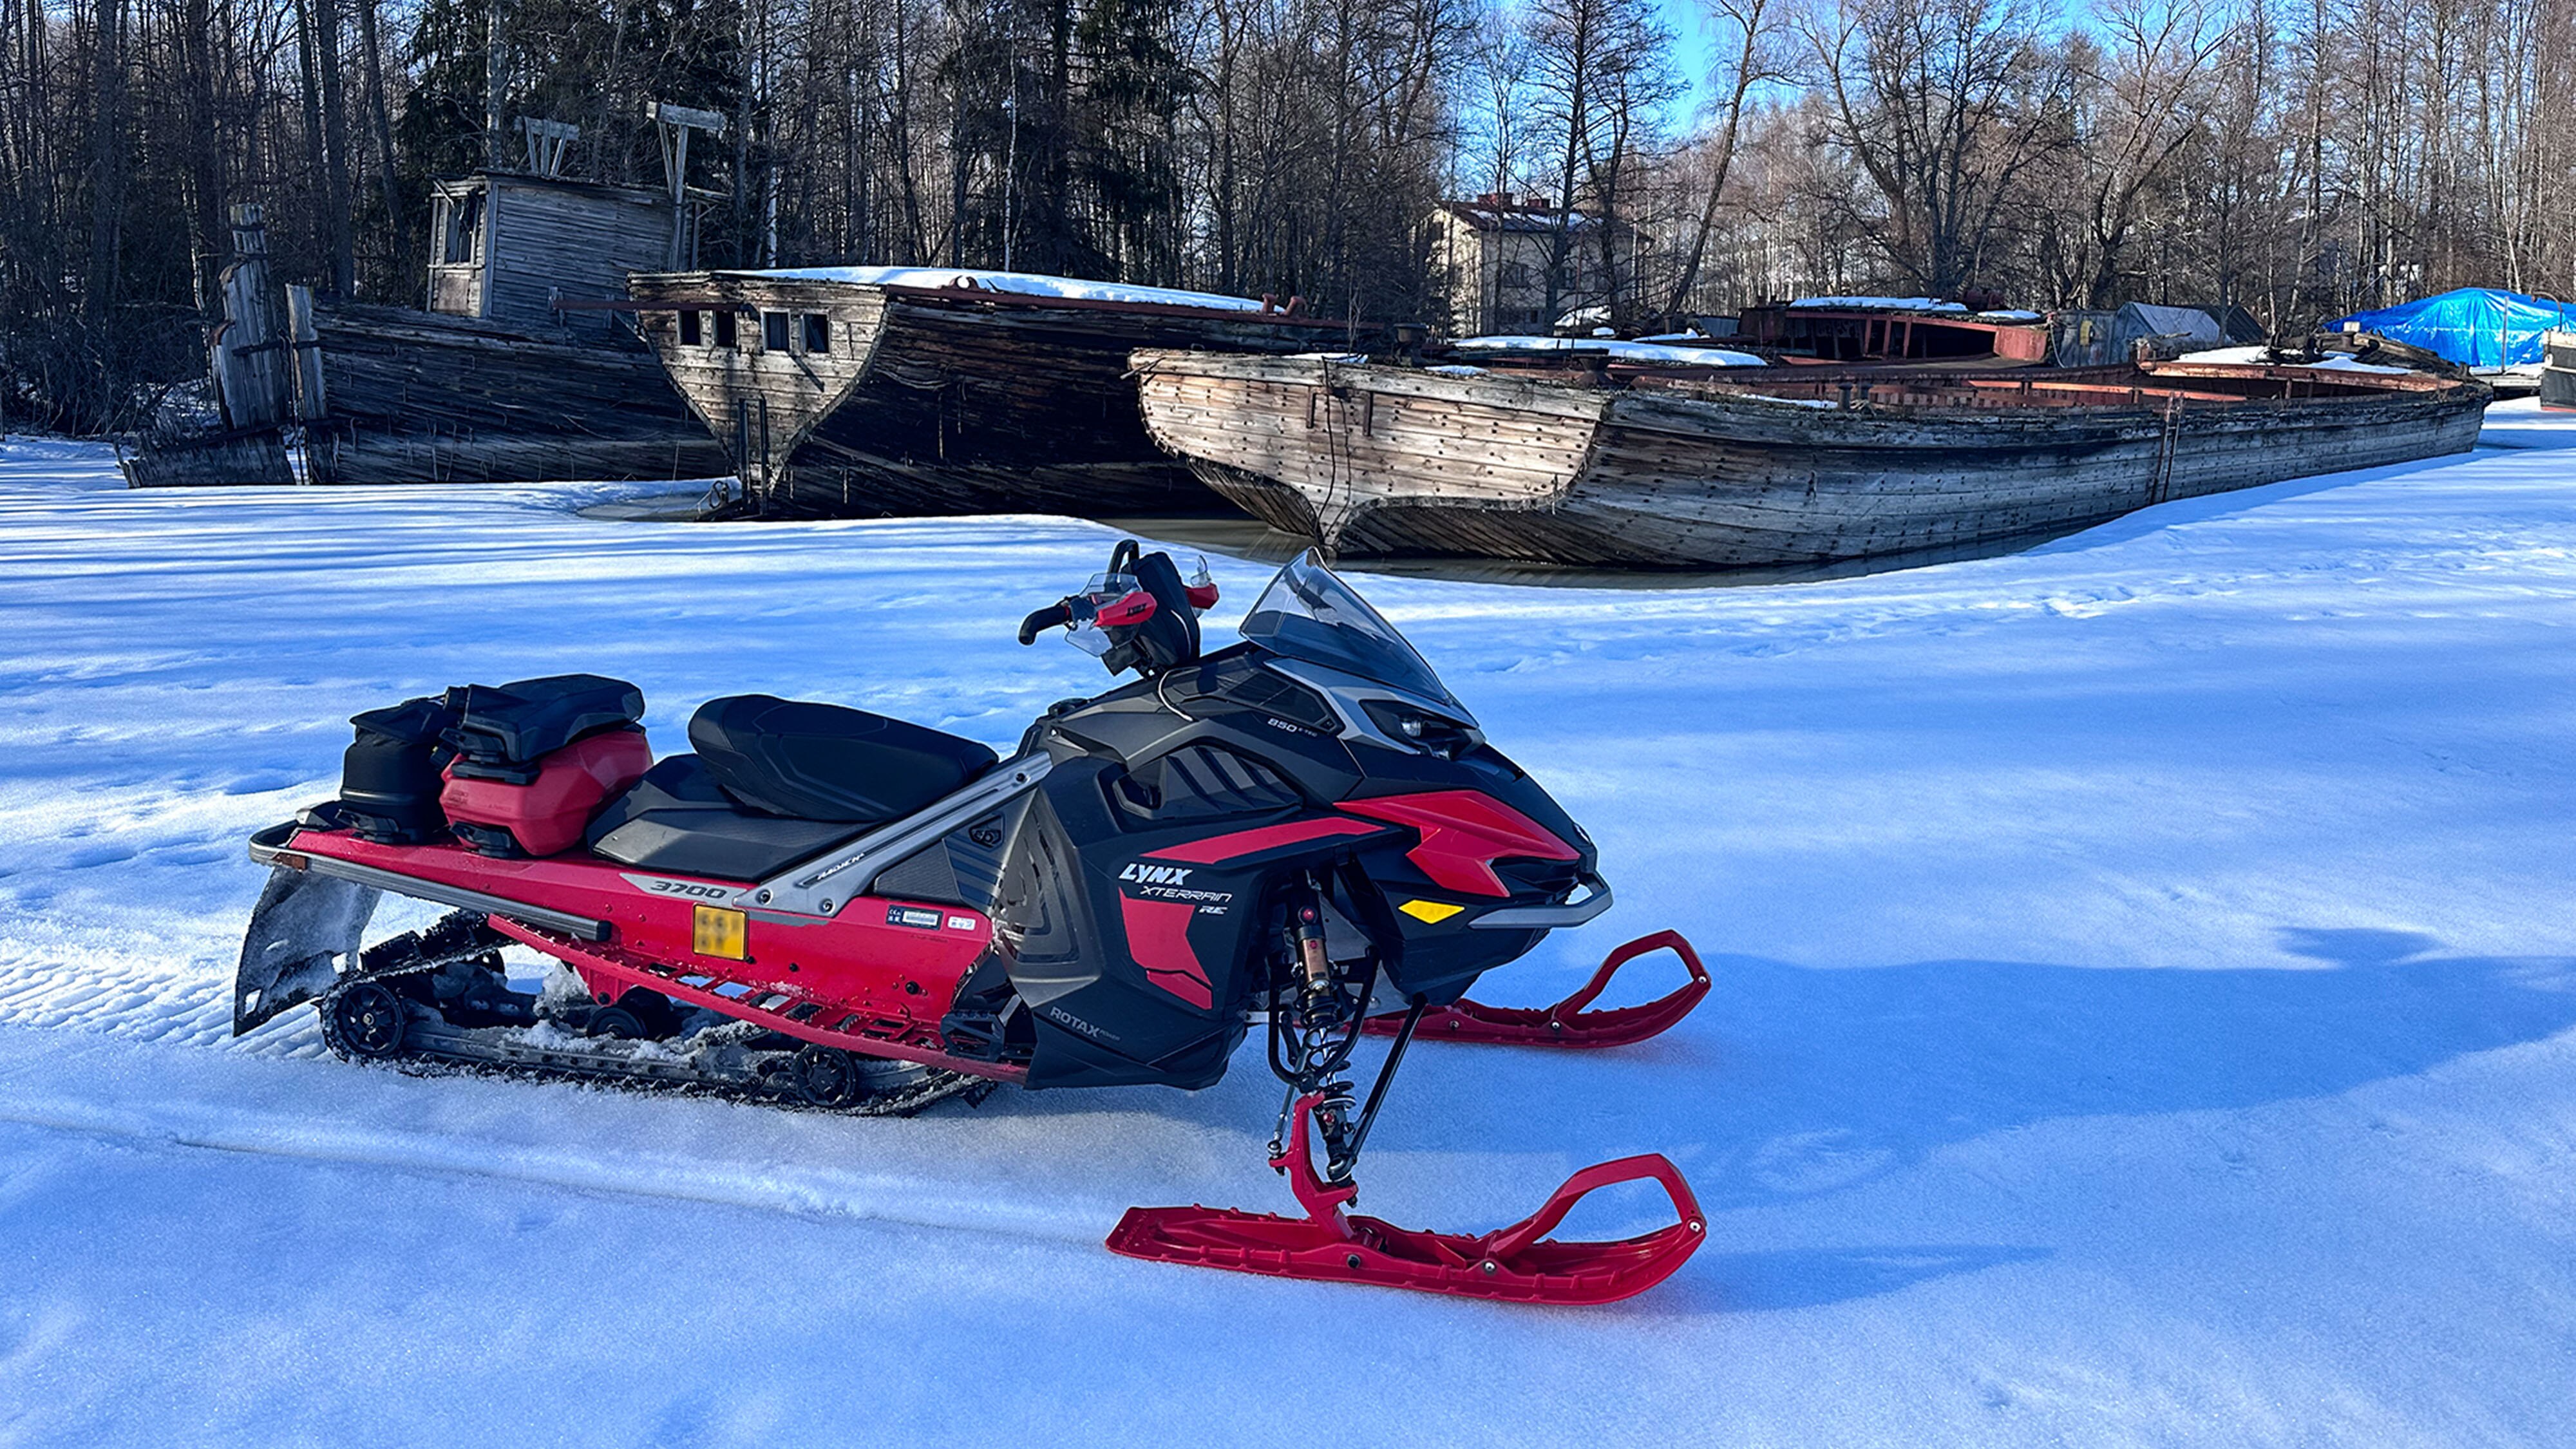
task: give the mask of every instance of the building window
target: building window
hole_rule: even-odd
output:
[[[787,351],[790,344],[789,314],[782,312],[763,312],[762,316],[764,349],[776,351]]]
[[[696,346],[701,344],[702,338],[701,314],[693,310],[683,310],[678,315],[678,336],[680,344],[686,346]]]
[[[828,354],[830,350],[830,322],[828,316],[818,313],[806,313],[801,315],[804,351],[811,354]]]
[[[713,312],[714,346],[733,349],[737,344],[737,315],[729,309]]]
[[[1533,284],[1530,268],[1526,263],[1519,261],[1507,261],[1500,264],[1497,275],[1498,286],[1505,289],[1524,290],[1531,288]]]

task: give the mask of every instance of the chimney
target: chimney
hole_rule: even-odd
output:
[[[1477,198],[1477,205],[1482,208],[1489,209],[1496,209],[1507,204],[1503,198],[1496,193],[1481,193]]]

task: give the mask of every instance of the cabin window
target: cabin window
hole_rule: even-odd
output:
[[[478,192],[448,202],[445,208],[446,222],[442,239],[440,260],[447,264],[469,264],[474,261],[481,237],[483,196]]]
[[[737,345],[737,315],[729,310],[717,310],[713,315],[714,346],[731,349]]]
[[[762,335],[764,349],[782,352],[788,350],[790,343],[789,314],[781,312],[763,312],[762,317],[763,330]]]
[[[815,354],[828,354],[830,350],[830,322],[827,315],[816,313],[806,313],[801,316],[804,351]]]
[[[678,338],[681,345],[690,346],[700,345],[702,340],[702,327],[701,314],[693,310],[684,310],[678,313]]]

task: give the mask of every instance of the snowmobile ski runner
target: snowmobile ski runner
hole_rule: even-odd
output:
[[[1006,761],[978,743],[863,710],[749,694],[707,701],[689,723],[690,752],[653,760],[635,686],[590,674],[461,687],[356,716],[339,797],[252,837],[250,855],[272,871],[248,928],[236,981],[235,1034],[313,1002],[330,1049],[347,1059],[570,1077],[862,1113],[903,1114],[997,1086],[1213,1085],[1257,1019],[1285,1096],[1269,1154],[1304,1213],[1294,1218],[1201,1207],[1132,1209],[1107,1240],[1122,1255],[1243,1271],[1531,1302],[1593,1304],[1633,1295],[1671,1275],[1705,1238],[1705,1221],[1678,1170],[1660,1155],[1627,1158],[1578,1172],[1529,1220],[1482,1235],[1423,1233],[1351,1213],[1356,1160],[1414,1039],[1593,1047],[1635,1043],[1671,1027],[1707,994],[1710,978],[1687,941],[1667,931],[1619,947],[1584,988],[1548,1009],[1492,1008],[1464,996],[1480,975],[1611,906],[1590,838],[1483,731],[1398,631],[1311,554],[1286,565],[1243,620],[1243,643],[1203,653],[1197,616],[1217,601],[1206,571],[1127,540],[1087,588],[1025,618],[1020,643],[1056,627],[1130,683],[1050,707]],[[1578,1198],[1630,1180],[1661,1185],[1676,1221],[1623,1242],[1549,1239]],[[1634,957],[1669,948],[1690,978],[1659,1002],[1593,1010],[1610,977]],[[363,944],[386,892],[452,909],[430,927]],[[1394,1038],[1363,1103],[1350,1077],[1354,1046],[1372,1032]],[[501,952],[516,945],[553,962],[539,991],[514,987]]]

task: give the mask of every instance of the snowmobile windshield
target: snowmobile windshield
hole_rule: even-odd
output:
[[[1243,636],[1281,655],[1356,676],[1418,696],[1428,702],[1462,708],[1429,665],[1385,618],[1308,552],[1285,566],[1253,605],[1240,627]]]

